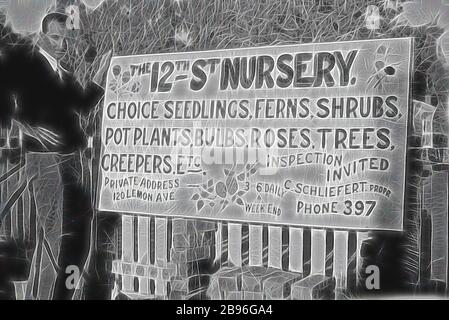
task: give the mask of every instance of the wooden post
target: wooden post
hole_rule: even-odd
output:
[[[268,228],[268,239],[269,237],[268,244],[269,248],[268,253],[268,266],[273,268],[282,269],[282,227],[270,226]]]
[[[362,244],[367,238],[368,240],[368,232],[357,232],[356,261],[356,288],[362,285],[361,280],[361,274],[363,271],[363,257],[361,256],[361,252]]]
[[[133,216],[127,215],[122,215],[122,262],[133,263],[134,261],[134,245],[133,222]],[[128,275],[122,275],[122,290],[125,292],[134,292],[134,281],[132,276]]]
[[[138,263],[142,265],[149,265],[149,248],[150,244],[149,231],[149,221],[148,217],[138,217]],[[149,282],[148,278],[144,277],[139,277],[139,293],[143,295],[149,295],[150,291]]]
[[[325,274],[326,254],[326,231],[319,229],[312,229],[311,232],[311,274]]]
[[[294,272],[298,272],[303,273],[303,244],[304,246],[303,237],[303,228],[295,228],[291,227],[289,230],[289,270]]]
[[[430,211],[432,220],[431,222],[432,228],[431,251],[431,279],[434,280],[440,281],[447,284],[448,260],[448,180],[448,171],[434,171],[432,176],[431,187],[432,194]]]
[[[263,259],[262,255],[263,251],[263,227],[260,225],[251,225],[250,223],[249,228],[249,266],[263,266]]]
[[[228,261],[235,266],[241,266],[242,264],[241,246],[242,238],[242,225],[237,223],[228,223]]]
[[[6,147],[6,132],[5,128],[0,127],[0,176],[6,173],[7,168],[6,167],[6,159],[4,151]],[[0,202],[4,203],[7,199],[7,189],[6,184],[7,183],[4,182],[0,183]],[[1,225],[0,230],[0,240],[2,240],[2,238],[6,238],[8,235],[6,225],[7,224],[2,221],[0,225]]]
[[[347,280],[348,258],[348,231],[334,231],[334,247],[333,258],[334,256],[333,275],[336,280],[336,298],[338,299],[341,293],[347,290]]]
[[[155,220],[155,264],[157,267],[166,268],[168,260],[167,251],[167,225],[168,221],[167,218],[162,218],[156,217]],[[158,272],[157,278],[155,281],[155,296],[158,298],[163,298],[167,296],[167,283],[162,277],[162,273]]]
[[[222,233],[222,222],[217,222],[217,229],[215,233],[215,262],[219,261],[218,262],[220,266],[221,266],[223,262],[221,261],[222,257],[222,249],[223,243],[222,245],[223,240]]]

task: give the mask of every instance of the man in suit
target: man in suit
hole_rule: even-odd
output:
[[[82,127],[81,122],[102,98],[104,91],[102,87],[111,54],[110,52],[102,57],[99,69],[92,81],[84,88],[77,82],[64,62],[71,44],[69,31],[66,25],[67,15],[60,13],[51,13],[44,18],[40,35],[36,46],[25,39],[21,39],[4,28],[2,32],[4,36],[0,42],[0,126],[10,128],[14,125],[19,127],[23,135],[22,143],[24,151],[41,153],[50,152],[58,155],[59,172],[64,186],[63,193],[62,232],[60,238],[59,254],[57,258],[57,276],[53,294],[53,299],[72,299],[75,292],[73,286],[67,286],[67,270],[77,268],[82,276],[89,252],[91,229],[93,210],[90,192],[81,182],[80,173],[84,171],[82,160],[82,152],[87,148],[88,135],[92,134],[91,130]]]

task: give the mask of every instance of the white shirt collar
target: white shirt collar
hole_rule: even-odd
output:
[[[58,64],[57,60],[53,57],[47,52],[44,49],[40,48],[39,47],[39,52],[44,56],[50,65],[52,69],[56,72],[58,72]]]

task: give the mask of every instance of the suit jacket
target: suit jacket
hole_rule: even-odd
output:
[[[51,144],[43,146],[31,137],[26,137],[24,144],[27,149],[33,151],[48,151],[66,153],[72,152],[86,145],[86,138],[81,128],[78,114],[85,114],[97,104],[103,95],[103,89],[94,83],[88,84],[86,88],[82,88],[69,73],[63,72],[62,76],[52,68],[48,60],[40,53],[38,49],[26,41],[9,34],[6,40],[3,36],[0,40],[0,126],[10,126],[13,119],[33,127],[40,127],[50,130],[59,136],[62,143],[55,146]]]

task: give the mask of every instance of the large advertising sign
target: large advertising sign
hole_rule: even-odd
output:
[[[107,211],[295,226],[310,226],[349,229],[372,229],[401,230],[403,225],[406,150],[412,39],[403,38],[194,52],[168,53],[113,58],[108,75],[102,126],[98,210]]]

